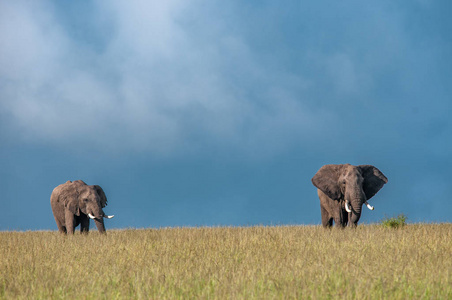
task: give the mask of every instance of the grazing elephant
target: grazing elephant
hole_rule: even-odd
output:
[[[88,185],[79,179],[73,182],[69,181],[56,187],[51,194],[50,201],[54,217],[60,233],[65,233],[74,234],[75,227],[81,224],[81,233],[88,233],[89,229],[90,218],[93,219],[100,233],[106,233],[103,218],[110,218],[114,217],[105,215],[102,209],[107,205],[107,199],[105,194],[101,187],[97,185]]]
[[[342,164],[338,165],[330,164],[322,166],[312,179],[312,183],[318,188],[318,195],[320,200],[322,224],[325,227],[331,227],[334,220],[337,227],[345,227],[347,223],[351,226],[356,226],[360,218],[362,205],[365,204],[371,210],[375,209],[366,202],[379,191],[388,180],[382,172],[375,167],[370,165],[363,165],[355,166],[348,164]]]

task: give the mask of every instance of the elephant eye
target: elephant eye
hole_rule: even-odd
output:
[[[88,202],[88,199],[83,199],[84,202]]]

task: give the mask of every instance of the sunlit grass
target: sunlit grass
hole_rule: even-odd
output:
[[[409,298],[442,299],[452,298],[452,224],[410,224],[398,230],[389,230],[379,225],[360,225],[357,229],[326,230],[318,226],[183,228],[129,230],[110,230],[106,236],[101,236],[95,230],[88,235],[62,236],[56,232],[0,232],[0,299],[30,299],[196,299],[286,299],[290,298],[307,299],[375,299],[405,299]]]

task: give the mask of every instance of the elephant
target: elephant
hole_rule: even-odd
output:
[[[349,164],[329,164],[321,167],[312,179],[312,183],[317,189],[320,202],[322,225],[328,228],[332,227],[334,219],[335,227],[344,227],[348,225],[355,228],[361,216],[361,210],[363,203],[371,210],[375,209],[367,201],[375,195],[388,181],[384,174],[378,169],[371,165],[360,165],[356,166]]]
[[[100,233],[105,234],[104,218],[111,218],[115,216],[106,216],[102,209],[107,205],[107,199],[105,194],[101,187],[97,185],[88,185],[80,179],[73,182],[69,181],[56,187],[52,192],[50,199],[51,206],[56,223],[60,233],[67,234],[73,234],[76,226],[81,225],[80,229],[81,233],[88,233],[90,220],[93,219]]]

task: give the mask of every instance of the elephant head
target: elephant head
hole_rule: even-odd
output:
[[[105,233],[104,218],[111,218],[114,216],[109,216],[104,213],[103,209],[107,204],[107,198],[102,188],[97,185],[88,185],[80,180],[78,180],[73,182],[69,181],[55,188],[51,197],[51,203],[54,216],[60,231],[73,233],[75,227],[81,224],[81,232],[89,232],[89,219],[93,219],[100,233]]]
[[[80,217],[80,213],[87,215],[92,219],[102,219],[105,215],[102,209],[107,205],[107,199],[105,194],[101,187],[97,185],[86,185],[82,180],[77,180],[72,183],[71,189],[67,191],[67,195],[64,200],[65,207],[75,215]]]
[[[351,226],[356,225],[360,218],[362,205],[364,204],[373,211],[373,207],[366,202],[375,195],[388,181],[384,174],[375,167],[370,165],[364,165],[354,166],[349,164],[333,165],[324,165],[315,175],[312,179],[312,183],[322,192],[328,197],[330,201],[344,202],[343,206],[348,213],[348,221]],[[334,215],[331,207],[337,207],[342,208],[342,205],[336,206],[323,203],[321,198],[322,209],[329,210],[332,219]]]

